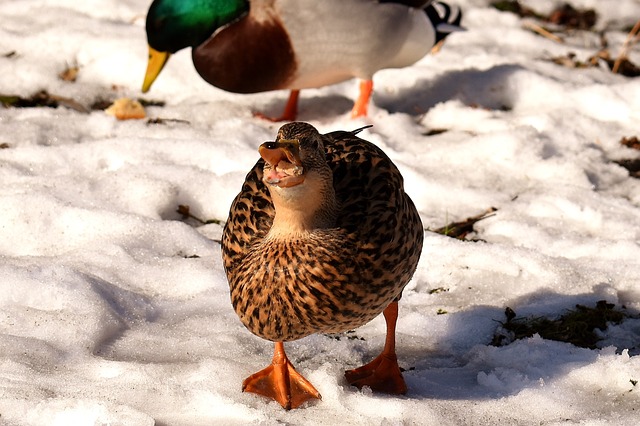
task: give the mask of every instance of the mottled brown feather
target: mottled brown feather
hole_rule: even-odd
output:
[[[404,192],[402,176],[394,164],[378,147],[356,136],[355,132],[337,131],[322,136],[327,162],[333,173],[334,186],[339,206],[336,226],[330,229],[318,229],[302,236],[286,240],[265,238],[271,227],[275,211],[268,189],[262,181],[264,161],[260,159],[246,177],[241,191],[232,204],[222,239],[223,260],[230,286],[232,303],[243,324],[256,335],[274,341],[294,340],[318,332],[341,332],[361,326],[380,314],[389,303],[400,298],[402,290],[414,273],[422,249],[423,229],[419,215],[408,195]]]

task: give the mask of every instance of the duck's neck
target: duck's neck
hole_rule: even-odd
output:
[[[315,181],[314,177],[307,177],[303,184],[289,188],[274,188],[270,190],[276,212],[269,236],[273,238],[288,238],[300,236],[315,230],[335,227],[338,208],[334,189],[331,181],[321,180]]]

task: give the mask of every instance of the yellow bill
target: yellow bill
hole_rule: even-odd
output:
[[[149,90],[151,86],[158,76],[169,58],[171,54],[168,52],[161,52],[156,50],[149,46],[149,52],[148,63],[146,72],[142,88],[142,92],[145,93]]]

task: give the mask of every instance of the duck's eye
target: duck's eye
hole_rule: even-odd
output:
[[[262,144],[266,149],[275,149],[276,147],[276,143],[271,141],[267,141]]]

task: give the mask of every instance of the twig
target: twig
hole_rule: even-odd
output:
[[[540,26],[532,22],[524,21],[523,26],[542,36],[552,40],[559,43],[564,43],[564,41],[558,36],[552,33]]]
[[[618,73],[619,68],[623,60],[627,57],[627,53],[633,43],[635,43],[640,37],[640,20],[638,20],[632,29],[629,33],[623,45],[620,53],[616,59],[612,68],[612,73]]]
[[[494,216],[494,212],[498,210],[494,207],[491,207],[481,214],[471,217],[459,222],[454,222],[431,231],[439,234],[462,240],[470,233],[474,231],[473,227],[476,222]]]
[[[182,215],[184,220],[190,218],[204,225],[210,224],[214,224],[223,225],[224,221],[217,219],[204,220],[194,215],[190,211],[190,207],[187,205],[178,205],[176,212]]]

